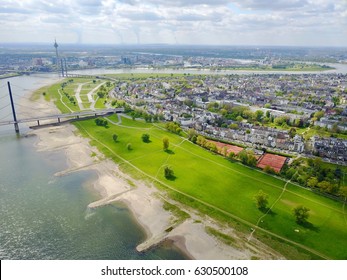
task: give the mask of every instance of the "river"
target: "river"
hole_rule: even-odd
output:
[[[140,73],[149,73],[157,74],[161,73],[170,74],[185,74],[183,73],[194,75],[230,75],[234,74],[241,75],[248,75],[255,74],[259,75],[276,74],[286,75],[293,74],[297,75],[302,74],[337,74],[335,73],[347,74],[347,64],[325,64],[327,65],[334,68],[334,69],[323,71],[279,71],[246,70],[215,70],[195,68],[175,69],[165,69],[137,68],[113,69],[93,69],[79,70],[73,71],[70,73],[79,74],[91,75],[104,74],[109,74]]]

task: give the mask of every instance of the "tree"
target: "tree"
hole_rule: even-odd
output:
[[[163,148],[165,151],[168,150],[169,146],[169,138],[168,137],[164,137],[163,140]]]
[[[294,138],[296,134],[296,129],[295,128],[291,128],[289,131],[289,136],[292,138]]]
[[[164,169],[164,175],[166,179],[170,179],[174,178],[174,171],[168,166],[167,165]]]
[[[205,146],[207,140],[202,136],[200,134],[197,138],[197,141],[196,141],[198,145],[203,146]]]
[[[340,195],[344,197],[346,203],[347,199],[347,186],[344,186],[340,188],[339,193]]]
[[[306,223],[309,216],[309,211],[311,210],[307,208],[302,205],[299,205],[293,209],[293,213],[295,217],[296,221],[298,224],[302,224]]]
[[[95,122],[97,126],[102,126],[107,127],[108,125],[108,124],[107,120],[103,120],[99,118],[98,118],[94,120],[96,121]]]
[[[334,193],[334,189],[335,189],[333,184],[331,182],[324,180],[320,182],[317,185],[319,189],[323,192]]]
[[[268,195],[261,190],[254,196],[255,203],[256,201],[257,208],[261,210],[265,210],[267,208],[268,202]]]
[[[239,127],[237,123],[233,123],[229,125],[229,128],[235,130],[237,130]]]
[[[228,147],[226,146],[224,146],[220,152],[222,155],[227,156],[228,156]]]
[[[257,162],[257,159],[252,151],[250,151],[242,150],[239,154],[238,152],[238,157],[241,161],[244,164],[250,166],[256,166]]]
[[[230,159],[234,159],[236,156],[237,155],[233,152],[230,152],[228,156]]]
[[[318,183],[318,179],[316,177],[312,177],[308,179],[307,184],[308,187],[312,188],[316,187]]]
[[[275,174],[276,172],[271,166],[267,165],[263,168],[263,171],[269,174]]]
[[[211,151],[216,153],[218,150],[216,144],[214,142],[208,141],[206,144],[206,148],[210,150]]]
[[[188,132],[188,139],[194,143],[196,143],[198,134],[197,133],[194,129],[189,129]]]
[[[104,98],[105,96],[105,92],[99,91],[98,90],[97,94],[99,98]]]
[[[170,122],[166,124],[166,129],[170,131],[171,132],[178,134],[180,134],[182,131],[182,129],[181,129],[179,124],[174,122]]]
[[[112,139],[113,137],[114,142],[117,142],[118,136],[117,134],[113,134]]]
[[[248,158],[248,160],[247,165],[250,166],[255,167],[257,164],[257,159],[253,153],[249,153]]]
[[[260,110],[257,110],[255,113],[255,119],[260,122],[261,122],[264,115],[264,112]]]
[[[318,120],[320,120],[324,115],[324,111],[319,111],[313,114],[315,115],[313,117],[317,119]]]
[[[129,143],[127,145],[127,150],[130,150],[128,151],[132,150],[132,145],[133,144]]]
[[[149,114],[145,113],[144,112],[144,117],[145,121],[149,123],[152,122],[153,117]]]
[[[236,121],[241,122],[243,121],[243,117],[241,116],[237,116],[236,119]]]
[[[150,142],[150,135],[145,133],[146,134],[141,135],[143,136],[141,137],[143,142],[148,143]]]

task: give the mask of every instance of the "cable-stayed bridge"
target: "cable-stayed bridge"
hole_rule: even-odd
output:
[[[114,108],[94,110],[84,110],[76,112],[50,114],[49,111],[58,109],[52,104],[45,102],[45,107],[51,107],[46,114],[43,109],[34,105],[33,102],[23,102],[15,103],[13,99],[10,83],[8,81],[8,88],[9,96],[4,95],[0,97],[0,126],[10,125],[14,125],[16,133],[19,133],[19,124],[24,123],[29,123],[29,128],[35,128],[50,125],[58,125],[63,123],[110,115],[124,112],[124,108]],[[18,108],[22,109],[20,111],[19,117],[17,117],[16,110]],[[10,106],[13,112],[10,112],[9,108]],[[22,99],[27,97],[19,96]]]
[[[41,121],[54,119],[57,120],[55,123],[59,123],[65,120],[77,120],[82,119],[88,117],[94,117],[105,116],[117,113],[122,113],[124,112],[124,108],[115,108],[113,109],[94,110],[90,111],[82,111],[69,113],[59,114],[46,115],[40,116],[35,117],[35,116],[32,117],[14,120],[10,120],[0,121],[0,126],[5,125],[25,123],[36,122],[39,127]]]

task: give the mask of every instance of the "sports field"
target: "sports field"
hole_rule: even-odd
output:
[[[282,168],[285,163],[286,159],[286,157],[265,153],[259,160],[257,166],[258,167],[262,169],[263,169],[267,166],[268,166],[274,169],[275,172],[280,172]]]

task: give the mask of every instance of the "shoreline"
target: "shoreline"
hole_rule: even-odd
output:
[[[67,168],[55,174],[55,176],[64,176],[80,170],[92,170],[96,172],[97,178],[93,183],[93,187],[100,195],[100,199],[89,204],[88,208],[100,207],[115,202],[122,202],[128,207],[136,221],[145,232],[146,238],[143,243],[137,244],[136,248],[138,252],[149,250],[166,242],[172,244],[190,259],[206,260],[211,259],[220,260],[235,259],[239,260],[246,259],[284,259],[284,257],[266,245],[255,239],[248,242],[245,234],[237,232],[233,229],[222,226],[208,217],[178,202],[165,197],[165,192],[159,190],[148,181],[136,180],[119,169],[119,165],[106,158],[94,147],[89,144],[89,139],[78,136],[78,129],[70,123],[59,126],[47,127],[29,131],[27,135],[36,135],[38,139],[35,145],[38,152],[63,151],[67,162]],[[164,209],[164,200],[188,213],[191,216],[183,221],[177,222],[174,214]],[[206,227],[212,228],[231,237],[235,242],[233,247],[224,243],[217,237],[207,233]],[[51,105],[39,102],[40,111],[54,113]],[[31,105],[38,105],[34,101]]]

